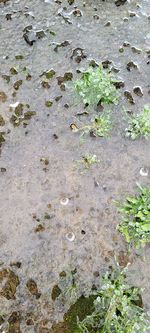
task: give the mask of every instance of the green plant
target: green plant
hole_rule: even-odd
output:
[[[100,162],[97,158],[97,156],[93,154],[85,154],[82,158],[82,159],[78,161],[78,164],[82,164],[83,165],[85,170],[91,169],[90,168],[92,165]]]
[[[74,86],[75,90],[77,93],[82,99],[85,105],[97,105],[100,103],[109,104],[114,103],[112,104],[117,104],[119,96],[119,95],[114,84],[116,81],[108,71],[104,70],[102,66],[96,67],[98,68],[89,67],[87,71],[83,72],[81,78],[77,80],[74,82]]]
[[[89,134],[92,136],[98,137],[96,136],[103,137],[107,137],[109,132],[111,129],[111,122],[109,114],[103,114],[99,116],[97,116],[93,119],[92,119],[90,124],[84,125],[79,128],[77,128],[75,124],[72,124],[72,126],[75,126],[72,129],[73,132],[81,132],[81,138],[86,135]]]
[[[126,130],[126,135],[132,139],[134,140],[139,137],[142,136],[143,136],[146,138],[148,138],[150,135],[150,106],[146,105],[148,106],[145,106],[143,112],[132,117],[132,119],[130,119],[128,128]]]
[[[145,245],[146,243],[150,243],[150,187],[144,188],[143,188],[139,186],[139,190],[140,192],[138,195],[132,196],[127,197],[125,202],[118,209],[123,215],[121,223],[117,226],[117,228],[122,234],[125,238],[128,243],[135,246],[137,248],[138,248]]]
[[[97,297],[94,302],[94,310],[92,314],[87,316],[81,321],[78,320],[78,329],[74,332],[83,333],[150,333],[150,324],[148,316],[144,311],[142,307],[142,301],[139,292],[141,291],[137,288],[128,286],[125,281],[125,269],[120,272],[120,269],[108,273],[104,276],[102,286],[100,290],[96,292]]]

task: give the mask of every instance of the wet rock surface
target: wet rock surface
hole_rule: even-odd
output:
[[[0,189],[1,193],[0,222],[0,332],[13,333],[33,333],[66,332],[66,323],[56,327],[55,322],[61,321],[72,303],[83,295],[88,297],[93,284],[99,285],[99,277],[114,261],[114,255],[118,258],[120,265],[124,267],[128,261],[131,262],[129,276],[130,283],[145,288],[143,292],[143,304],[150,311],[150,257],[148,245],[145,251],[145,261],[137,252],[128,257],[125,243],[116,230],[120,217],[117,212],[114,200],[120,200],[124,193],[136,193],[136,183],[143,185],[150,185],[150,176],[141,177],[140,171],[143,166],[150,169],[150,141],[142,139],[132,142],[123,134],[127,122],[122,116],[122,110],[126,109],[130,115],[140,112],[145,104],[150,103],[149,86],[149,24],[150,2],[146,0],[132,1],[88,1],[84,3],[80,0],[74,1],[33,0],[0,1],[1,32],[0,41],[0,60],[1,64],[0,77]],[[90,65],[96,67],[101,63],[106,70],[112,70],[117,78],[116,86],[121,96],[118,106],[113,107],[114,126],[111,135],[108,139],[88,136],[82,145],[77,132],[70,130],[70,124],[75,125],[77,129],[80,124],[101,112],[101,108],[87,111],[81,103],[75,99],[71,89],[72,81],[80,77],[80,73]],[[81,175],[75,164],[88,152],[95,155],[100,159],[100,163],[86,173]],[[64,294],[65,286],[71,283],[70,289],[77,293]],[[63,277],[63,283],[60,287],[60,272],[67,272]],[[67,204],[62,204],[62,198],[68,198]],[[76,267],[77,271],[72,277],[71,273]]]

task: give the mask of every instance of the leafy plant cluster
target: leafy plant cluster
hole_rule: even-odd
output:
[[[103,115],[97,116],[91,120],[91,124],[86,125],[82,126],[79,130],[82,132],[81,137],[87,134],[90,134],[91,136],[100,137],[107,137],[111,129],[111,124],[110,115],[106,114],[101,114]]]
[[[98,105],[99,103],[110,104],[117,104],[119,96],[119,95],[116,88],[114,84],[116,81],[108,71],[104,70],[102,66],[96,67],[98,68],[89,67],[87,71],[83,72],[81,77],[78,81],[77,79],[74,83],[74,86],[75,90],[82,99],[85,105],[93,106],[94,105]]]
[[[142,303],[138,288],[128,286],[125,281],[125,269],[120,272],[118,268],[118,270],[106,273],[103,279],[103,283],[101,289],[96,292],[96,298],[94,302],[94,310],[91,315],[86,316],[85,320],[79,321],[78,319],[78,328],[74,333],[150,333],[150,322],[148,316],[144,311],[142,307]]]
[[[105,105],[108,104],[118,104],[119,94],[115,85],[118,81],[114,78],[110,72],[101,66],[95,68],[89,67],[86,71],[82,73],[81,78],[74,82],[74,88],[76,92],[80,97],[85,105],[86,106],[93,106],[101,104]],[[128,123],[128,127],[126,130],[126,136],[134,140],[142,136],[147,139],[150,135],[150,106],[145,104],[144,109],[141,113],[134,116],[130,119]],[[110,128],[111,123],[111,119],[109,115],[103,113],[101,116],[97,117],[92,121],[92,125],[83,126],[80,130],[85,134],[93,131],[96,136],[107,136]]]
[[[143,112],[140,113],[133,117],[132,118],[129,122],[129,125],[127,129],[126,130],[126,135],[132,139],[134,140],[139,137],[142,136],[146,138],[148,138],[150,135],[150,106],[146,105],[148,106],[145,106]]]
[[[146,243],[150,243],[150,187],[145,188],[139,187],[140,194],[139,192],[139,194],[135,196],[131,196],[127,197],[125,202],[123,203],[119,209],[119,212],[121,212],[123,216],[121,223],[118,225],[118,229],[122,234],[125,238],[128,244],[134,245],[137,249],[138,248],[145,245]]]

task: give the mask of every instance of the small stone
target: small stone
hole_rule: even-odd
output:
[[[36,112],[34,111],[26,111],[24,114],[24,120],[28,120],[32,118],[32,116],[36,115]]]
[[[125,98],[126,97],[130,104],[135,104],[134,100],[131,93],[129,91],[125,91],[124,94]]]
[[[55,285],[52,290],[51,297],[54,302],[57,298],[58,298],[62,291],[61,290],[58,285]]]
[[[84,55],[84,49],[80,48],[75,48],[72,53],[71,57],[69,58],[74,59],[75,59],[76,62],[79,63],[81,62],[81,60],[86,58],[87,57],[85,53]]]
[[[100,185],[98,181],[94,180],[94,183],[95,187],[99,187],[99,185]]]
[[[140,169],[140,175],[144,177],[147,177],[149,172],[148,173],[148,169],[144,167]]]
[[[34,32],[30,31],[29,31],[25,33],[24,32],[23,37],[24,39],[28,45],[33,46],[33,45],[36,41],[36,34]]]
[[[35,229],[34,231],[37,233],[39,232],[43,232],[45,229],[45,227],[41,224],[39,224]]]
[[[104,60],[103,62],[102,60],[102,65],[104,69],[106,69],[110,67],[108,66],[112,64],[112,61],[108,60]]]
[[[138,69],[138,67],[133,61],[129,61],[131,62],[128,62],[126,67],[128,71],[131,71],[133,69]]]
[[[23,82],[22,80],[19,80],[15,82],[13,86],[15,90],[19,90],[19,89]]]
[[[129,16],[131,17],[135,17],[136,15],[136,13],[134,12],[129,12]]]
[[[99,277],[100,275],[99,271],[96,271],[93,273],[94,277]]]
[[[109,21],[105,23],[104,26],[107,27],[111,25],[111,22]]]
[[[75,236],[73,232],[70,232],[66,234],[66,238],[69,242],[73,242],[75,240]]]
[[[26,26],[23,30],[23,32],[27,32],[31,31],[33,27],[31,26],[33,25],[30,25]]]
[[[61,76],[57,77],[58,85],[62,85],[62,83],[67,81],[71,81],[73,77],[73,74],[70,72],[66,72],[63,77]]]
[[[47,165],[45,166],[49,165],[49,161],[48,158],[45,158],[43,157],[39,160],[45,164],[43,165]]]
[[[57,134],[54,133],[53,136],[53,138],[57,140],[59,138]]]
[[[56,45],[54,49],[55,52],[59,51],[58,50],[58,48],[62,47],[66,47],[71,44],[70,43],[70,42],[66,40],[65,41],[61,43],[57,43],[57,45],[55,42]]]
[[[50,83],[49,85],[48,81],[42,81],[41,84],[43,88],[49,89],[50,87]]]
[[[53,76],[57,73],[52,69],[49,70],[45,72],[45,70],[40,76],[40,77],[45,76],[46,76],[46,79],[50,79],[54,77]]]
[[[28,12],[27,11],[24,15],[27,17],[32,17],[34,20],[35,17],[32,11]]]
[[[89,64],[89,66],[93,67],[94,68],[99,67],[99,65],[95,60],[91,60]]]
[[[26,75],[26,79],[27,81],[31,81],[32,77],[29,73]]]
[[[67,198],[63,198],[60,200],[60,204],[64,206],[68,205],[69,201],[69,198],[65,197]]]
[[[129,47],[130,45],[130,43],[126,41],[123,43],[124,48],[125,47]]]
[[[56,103],[57,102],[62,98],[62,95],[58,96],[55,98]]]
[[[5,81],[6,80],[7,83],[11,82],[10,81],[10,76],[8,75],[3,74],[2,77]]]
[[[117,6],[124,5],[125,4],[127,0],[116,0],[115,3],[116,6],[119,7]]]
[[[99,20],[100,16],[99,18],[99,15],[95,14],[94,16],[93,14],[93,18],[97,20]]]
[[[4,101],[5,103],[7,99],[7,95],[2,91],[0,91],[0,102],[4,103]]]
[[[45,37],[46,35],[44,31],[42,30],[38,30],[40,31],[36,31],[36,37],[39,39],[41,39]]]
[[[13,75],[17,75],[18,73],[17,69],[14,67],[13,66],[10,70],[10,73]]]
[[[143,92],[140,86],[137,86],[133,88],[133,91],[137,96],[142,97],[143,96]]]
[[[13,111],[13,109],[17,108],[20,103],[19,102],[15,102],[17,103],[11,104],[9,105],[10,109],[10,111]]]
[[[41,293],[39,293],[36,282],[35,282],[32,278],[28,280],[26,284],[26,286],[31,294],[37,297],[35,298],[38,299],[39,299],[41,295]]]
[[[3,142],[4,144],[5,140],[5,136],[4,138],[5,132],[0,132],[0,148]]]
[[[4,126],[5,125],[5,121],[3,117],[2,116],[1,114],[0,116],[0,126]]]
[[[76,9],[73,11],[73,15],[79,17],[83,16],[82,15],[82,12],[78,9]]]
[[[64,106],[67,110],[69,108],[69,104],[65,103],[67,104],[64,104]]]
[[[69,5],[72,5],[73,4],[75,0],[68,0]]]
[[[139,54],[143,51],[142,50],[133,46],[132,45],[131,50],[135,53]]]
[[[19,54],[15,56],[16,60],[23,60],[24,58],[24,56],[20,54]]]
[[[122,47],[120,47],[119,50],[120,53],[123,53],[124,52],[124,48]]]
[[[123,88],[125,85],[124,81],[118,81],[113,83],[117,90],[118,89]]]
[[[12,14],[11,13],[7,13],[5,17],[6,17],[7,20],[12,20]]]
[[[20,261],[15,261],[17,262],[11,262],[10,265],[11,266],[17,267],[18,269],[21,268],[22,264]]]
[[[6,172],[6,168],[2,167],[0,169],[2,173],[5,173]]]

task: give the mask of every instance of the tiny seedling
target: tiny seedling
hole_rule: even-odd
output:
[[[132,117],[132,119],[130,119],[128,128],[126,130],[126,136],[127,136],[134,140],[142,136],[145,138],[148,138],[150,135],[150,106],[146,105],[148,106],[145,106],[143,112]]]
[[[79,129],[82,131],[81,137],[82,136],[86,135],[84,134],[89,134],[98,137],[96,136],[103,137],[107,137],[109,132],[111,128],[111,123],[110,116],[107,114],[102,114],[101,116],[97,116],[93,119],[92,120],[90,125],[84,126]]]
[[[90,169],[92,165],[96,164],[100,162],[97,158],[97,156],[93,154],[85,154],[82,158],[82,159],[77,162],[79,164],[83,166],[84,167],[84,171],[86,171]]]
[[[94,137],[107,137],[111,129],[111,124],[110,115],[108,114],[103,114],[99,116],[97,116],[91,120],[91,123],[84,125],[79,128],[74,124],[71,124],[71,130],[74,132],[81,132],[81,134],[80,138],[82,139],[85,135],[89,134]]]
[[[150,187],[144,188],[143,186],[143,188],[139,186],[139,190],[140,192],[138,195],[132,196],[127,197],[125,202],[121,205],[120,206],[118,210],[123,216],[122,215],[122,220],[118,226],[117,227],[117,228],[125,238],[128,244],[131,245],[135,246],[137,248],[144,247],[146,243],[150,243]]]
[[[83,321],[78,321],[78,329],[74,332],[81,333],[150,333],[150,322],[147,313],[143,310],[142,306],[142,302],[140,294],[140,290],[138,288],[127,286],[125,279],[126,278],[125,271],[126,269],[120,272],[118,268],[118,270],[106,273],[103,279],[103,283],[101,289],[98,291],[96,291],[96,298],[94,301],[94,310],[92,314],[87,316]]]
[[[77,80],[74,82],[74,86],[75,90],[77,93],[82,99],[85,105],[93,106],[101,103],[108,104],[117,104],[119,96],[119,95],[116,88],[114,84],[115,84],[116,80],[112,77],[111,73],[110,73],[101,66],[97,67],[98,68],[89,67],[87,71],[83,72],[81,78]]]

